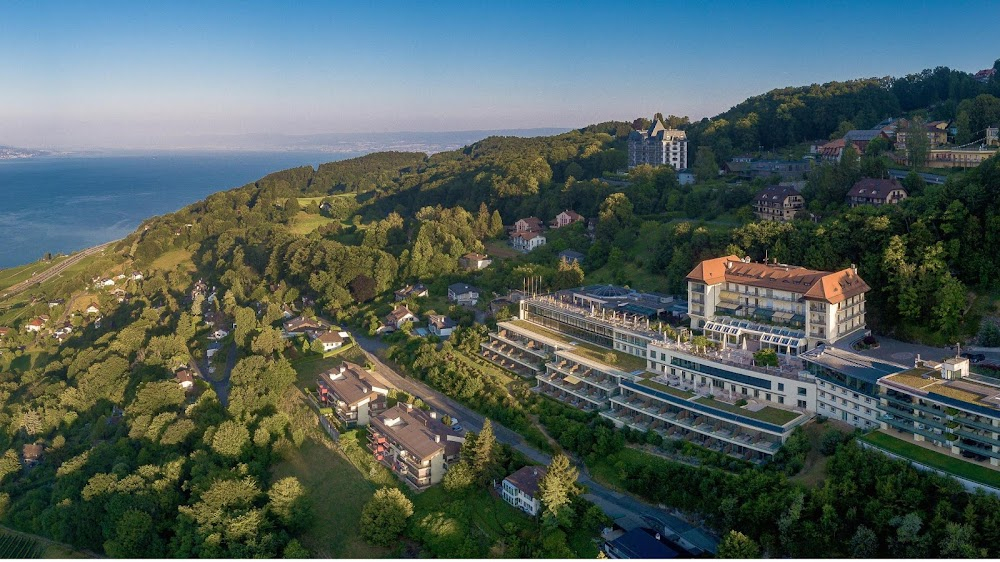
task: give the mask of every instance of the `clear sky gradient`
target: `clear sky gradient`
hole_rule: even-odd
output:
[[[1000,19],[1000,1],[939,2],[721,2],[569,1],[355,2],[147,2],[13,1],[0,7],[0,144],[35,147],[171,147],[192,136],[207,134],[428,131],[579,126],[661,112],[698,118],[716,115],[749,96],[777,87],[874,76],[898,76],[941,65],[971,72],[991,66],[1000,55],[996,26]]]

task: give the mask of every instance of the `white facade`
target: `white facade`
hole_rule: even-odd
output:
[[[502,482],[501,491],[501,495],[506,502],[532,516],[537,515],[541,507],[540,500],[526,494],[506,479]]]
[[[643,164],[647,164],[655,166],[670,165],[676,170],[688,168],[688,142],[684,131],[667,129],[658,120],[648,131],[633,131],[628,138],[628,163],[630,168]]]

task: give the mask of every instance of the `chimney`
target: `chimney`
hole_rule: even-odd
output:
[[[412,411],[413,407],[412,403],[407,403],[406,406],[407,412]]]
[[[437,415],[436,412],[433,411],[429,413],[431,419],[437,419]]]
[[[436,443],[440,443],[441,437],[439,434],[435,434],[435,441]]]

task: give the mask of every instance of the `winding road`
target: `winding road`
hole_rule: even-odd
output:
[[[383,378],[385,383],[416,397],[437,410],[456,417],[465,428],[476,432],[481,431],[484,417],[476,412],[426,385],[416,380],[404,377],[378,357],[377,353],[382,352],[387,348],[383,341],[354,334],[352,334],[375,368],[375,374]],[[584,497],[597,505],[620,526],[628,530],[662,523],[665,515],[670,515],[668,511],[642,501],[630,495],[614,491],[594,481],[582,465],[578,465],[580,472],[578,482],[584,485],[588,490]],[[491,420],[497,440],[508,445],[524,454],[533,461],[546,465],[552,460],[550,456],[535,449],[520,435],[497,422]]]
[[[86,249],[47,269],[40,273],[34,275],[28,279],[12,286],[6,289],[0,298],[6,298],[17,294],[26,290],[31,287],[44,282],[56,276],[85,258],[99,252],[120,241],[119,239]]]

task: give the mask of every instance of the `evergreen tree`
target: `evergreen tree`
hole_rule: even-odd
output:
[[[489,482],[492,475],[496,459],[496,441],[491,422],[487,417],[484,422],[482,431],[477,436],[471,464],[474,473],[482,483]]]
[[[569,458],[562,454],[557,454],[552,459],[545,475],[539,483],[539,494],[543,508],[543,520],[549,525],[569,526],[570,511],[569,507],[573,497],[579,493],[576,483],[578,476],[578,470],[570,462]]]
[[[389,546],[405,528],[407,519],[413,514],[413,504],[399,489],[385,487],[376,491],[372,498],[367,502],[362,511],[360,523],[360,529],[362,537],[371,544],[382,546]]]

